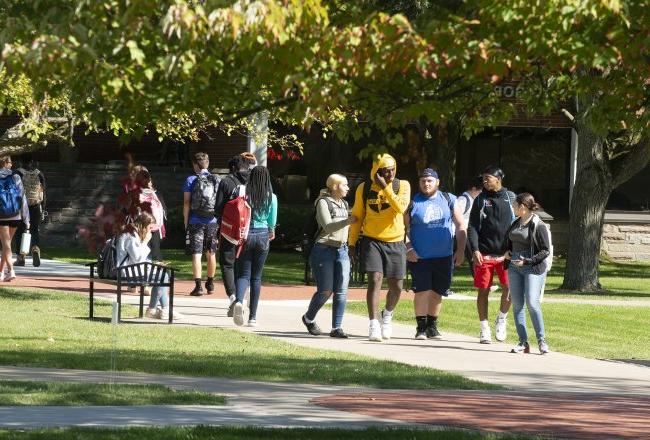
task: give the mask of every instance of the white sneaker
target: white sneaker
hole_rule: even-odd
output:
[[[491,336],[491,331],[489,327],[485,327],[481,329],[479,338],[481,344],[491,344],[492,341]]]
[[[236,302],[233,309],[233,320],[236,326],[241,326],[244,324],[244,307],[242,303],[238,302]]]
[[[539,340],[539,350],[541,355],[546,354],[550,352],[549,346],[548,345],[544,339],[540,339],[542,340]]]
[[[154,308],[147,308],[145,312],[145,317],[150,318],[155,318],[157,317],[158,309]]]
[[[3,282],[5,279],[5,273],[4,271],[0,273],[0,282]]]
[[[8,276],[6,277],[6,281],[10,281],[16,278],[16,275],[14,270],[12,268],[9,272]]]
[[[381,323],[382,321],[381,330],[382,338],[387,340],[392,337],[392,313],[388,314],[386,310],[382,310],[381,315]]]
[[[369,340],[375,342],[382,342],[382,330],[378,320],[374,319],[376,320],[370,320],[369,329]]]
[[[500,287],[501,286],[494,284],[496,285],[491,285],[489,289],[491,291],[489,292],[494,292],[498,290]]]
[[[155,317],[158,319],[167,320],[169,319],[169,309],[165,308],[166,309],[159,309],[161,308],[157,309],[157,312]],[[174,311],[173,315],[173,319],[175,320],[182,319],[183,316],[179,313]]]
[[[249,327],[257,327],[258,325],[256,319],[249,319],[247,325]]]
[[[497,316],[497,317],[495,321],[495,336],[496,340],[502,342],[506,340],[507,333],[506,328],[506,318]]]

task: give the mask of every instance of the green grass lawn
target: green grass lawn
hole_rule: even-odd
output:
[[[8,365],[99,370],[110,370],[111,356],[115,349],[117,370],[180,375],[222,377],[257,380],[368,386],[380,388],[439,389],[497,389],[498,387],[440,371],[341,352],[305,348],[257,335],[223,329],[187,326],[121,324],[114,329],[108,322],[86,320],[87,298],[61,292],[0,288],[0,308],[3,314],[0,323],[0,364]],[[110,316],[110,303],[98,301],[96,308],[98,316]],[[135,317],[137,312],[136,307],[124,307],[124,317]]]
[[[84,428],[55,429],[20,431],[0,430],[0,440],[117,440],[173,440],[180,439],[203,440],[264,440],[268,439],[293,440],[303,439],[322,440],[395,440],[523,440],[544,439],[549,440],[548,436],[542,437],[505,434],[483,433],[450,429],[435,430],[409,429],[386,429],[372,428],[364,430],[284,428],[280,429],[266,428],[215,427],[197,426],[199,427],[139,428],[128,428],[116,430]]]
[[[59,382],[22,381],[0,381],[0,406],[81,406],[96,405],[100,406],[137,405],[171,405],[175,404],[200,405],[223,405],[227,402],[223,396],[197,391],[173,390],[162,385],[106,384]]]
[[[624,263],[602,262],[600,267],[601,281],[604,289],[603,293],[595,295],[583,294],[558,290],[563,278],[564,260],[557,260],[548,276],[546,293],[549,297],[568,298],[599,299],[650,299],[650,265],[642,263]],[[303,284],[304,264],[301,254],[294,252],[280,252],[272,251],[269,255],[264,271],[264,282],[276,284],[285,284],[290,285]],[[78,248],[51,248],[43,250],[43,257],[76,263],[84,263],[96,259],[96,255],[89,253],[86,249]],[[166,260],[174,267],[180,269],[178,276],[182,279],[191,279],[191,263],[188,257],[184,255],[184,251],[179,249],[164,249],[163,254]],[[456,271],[452,288],[455,292],[470,295],[476,295],[467,267],[463,266]],[[218,269],[216,278],[220,280],[220,273]]]
[[[593,358],[650,360],[650,307],[608,306],[562,303],[543,303],[542,308],[544,316],[546,336],[551,350],[576,354]],[[444,300],[439,324],[439,328],[442,333],[446,331],[478,337],[479,327],[475,301]],[[412,293],[404,293],[393,318],[401,323],[412,324],[415,332],[415,322],[413,308]],[[347,304],[347,312],[366,315],[368,310],[365,302],[354,301]],[[508,342],[514,344],[518,342],[512,314],[508,314]],[[529,339],[533,348],[537,350],[535,335],[528,314],[527,320]],[[492,323],[498,309],[498,303],[490,302],[490,322]]]

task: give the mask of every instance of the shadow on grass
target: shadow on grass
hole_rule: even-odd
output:
[[[0,287],[0,299],[17,300],[31,301],[32,300],[51,300],[51,295],[44,292],[40,292],[32,290],[23,290],[21,289]]]
[[[500,387],[472,380],[456,375],[435,370],[368,358],[359,360],[355,359],[334,358],[321,355],[303,357],[277,353],[251,353],[235,345],[228,356],[160,351],[147,351],[143,349],[117,350],[116,366],[118,370],[164,374],[231,378],[238,379],[367,386],[392,389],[501,389]],[[0,350],[0,357],[6,365],[95,370],[110,370],[113,352],[109,350],[88,348],[82,352],[47,349],[15,351]]]

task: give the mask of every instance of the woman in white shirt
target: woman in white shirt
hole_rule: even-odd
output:
[[[153,216],[146,212],[142,212],[134,219],[133,223],[127,226],[128,229],[119,237],[117,245],[117,264],[120,266],[139,263],[149,261],[150,250],[149,245],[152,235],[152,230],[155,226],[155,220]],[[152,318],[163,319],[168,319],[169,287],[154,287],[152,290],[149,307],[146,311],[145,316]],[[174,319],[179,318],[180,314],[174,313]]]

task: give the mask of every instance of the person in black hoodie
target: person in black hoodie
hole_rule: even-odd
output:
[[[507,271],[504,267],[504,257],[507,232],[515,217],[512,205],[516,196],[501,185],[505,176],[502,170],[495,166],[489,166],[482,172],[484,189],[475,200],[471,210],[468,228],[468,236],[473,258],[474,270],[474,286],[478,288],[477,307],[481,327],[480,336],[480,342],[486,344],[491,343],[491,332],[488,320],[488,297],[493,278],[496,270],[502,290],[500,309],[495,322],[495,336],[498,341],[504,341],[506,337],[506,317],[511,304],[509,296]]]
[[[230,174],[221,180],[217,193],[215,207],[215,215],[220,223],[224,207],[227,202],[232,199],[238,186],[247,184],[250,171],[250,165],[246,158],[241,155],[236,155],[229,161],[228,166]],[[221,236],[218,249],[219,253],[219,262],[226,294],[230,301],[230,306],[228,312],[228,317],[233,317],[233,308],[236,299],[235,266],[237,251],[237,246],[222,237]]]
[[[551,244],[549,228],[539,217],[536,213],[540,208],[532,195],[528,193],[523,193],[516,196],[515,211],[517,218],[509,229],[506,237],[506,250],[505,257],[508,270],[516,329],[519,337],[519,342],[510,352],[515,353],[530,353],[527,335],[524,305],[527,306],[536,335],[538,341],[540,354],[544,354],[550,351],[545,339],[543,316],[541,310],[541,298],[547,271],[550,266],[546,263],[550,256]]]

